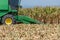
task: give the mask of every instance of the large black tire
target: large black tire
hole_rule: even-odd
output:
[[[8,24],[5,23],[5,21],[7,18],[11,18],[12,22],[13,23],[9,24],[10,25],[15,23],[15,20],[13,15],[9,14],[6,15],[2,17],[2,22],[3,24],[8,25]]]

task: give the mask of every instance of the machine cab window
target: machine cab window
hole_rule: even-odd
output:
[[[13,9],[17,9],[18,8],[19,0],[9,0],[9,4],[12,10]]]

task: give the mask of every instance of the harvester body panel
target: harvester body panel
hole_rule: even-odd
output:
[[[9,5],[8,4],[8,0],[0,0],[0,10],[8,10]]]

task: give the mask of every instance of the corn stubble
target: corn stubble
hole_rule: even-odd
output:
[[[58,24],[59,25],[55,24],[38,24],[40,25],[36,24],[15,24],[17,25],[13,25],[9,26],[5,25],[0,26],[0,40],[60,40],[60,25]]]

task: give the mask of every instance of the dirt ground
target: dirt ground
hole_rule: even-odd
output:
[[[0,25],[0,40],[60,40],[60,24],[17,24],[13,25],[9,25],[11,26],[5,25]]]

